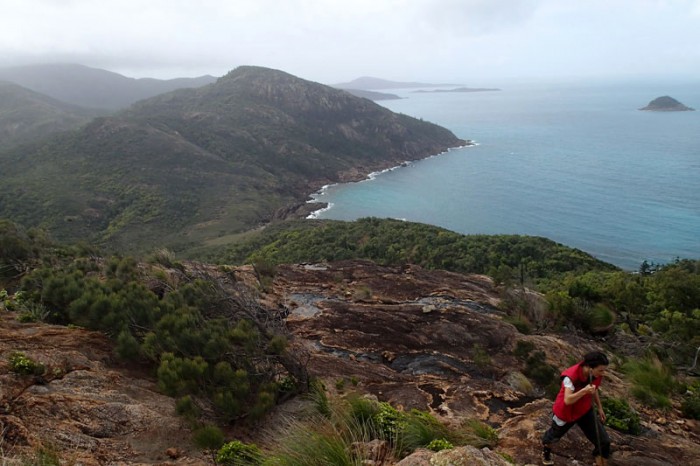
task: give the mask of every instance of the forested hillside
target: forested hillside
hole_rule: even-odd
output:
[[[61,134],[28,150],[10,150],[0,154],[0,168],[5,178],[0,190],[0,214],[26,225],[47,227],[56,238],[67,240],[83,239],[123,251],[143,251],[155,245],[166,245],[177,250],[187,249],[207,240],[257,227],[303,204],[309,194],[324,184],[361,177],[372,171],[431,155],[466,143],[444,128],[387,110],[367,100],[275,70],[242,66],[207,87],[175,91],[141,102],[115,116],[99,118],[78,131]]]
[[[73,129],[88,122],[92,118],[97,116],[97,112],[64,103],[9,82],[0,81],[0,151],[20,144],[38,141],[52,134]]]

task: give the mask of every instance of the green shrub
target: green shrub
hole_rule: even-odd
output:
[[[9,357],[10,369],[17,374],[28,375],[40,375],[44,373],[45,367],[40,363],[36,362],[28,357],[24,353],[18,352],[13,352]]]
[[[216,463],[228,466],[251,466],[260,464],[262,460],[262,453],[258,447],[254,444],[247,444],[237,440],[234,440],[223,445],[219,450],[216,457]]]
[[[371,429],[375,428],[371,426],[375,421],[375,417],[379,410],[379,406],[377,402],[371,399],[356,393],[351,393],[346,397],[348,416],[351,421],[361,426],[365,426]]]
[[[330,419],[332,413],[331,408],[330,401],[327,395],[323,382],[319,379],[313,379],[310,385],[310,396],[313,401],[316,411],[323,416]]]
[[[634,435],[639,435],[641,431],[640,419],[638,413],[631,408],[626,400],[613,398],[604,398],[602,401],[603,408],[606,416],[606,424],[616,430]]]
[[[139,358],[141,354],[141,348],[138,341],[128,329],[123,329],[118,335],[116,343],[116,352],[121,359],[128,360],[135,360]]]
[[[186,395],[177,400],[175,409],[177,414],[181,416],[190,421],[193,421],[198,418],[199,414],[199,409],[194,403],[190,395]]]
[[[26,323],[31,322],[46,322],[50,315],[50,311],[44,304],[40,302],[26,301],[19,297],[20,293],[18,291],[15,295],[14,301],[11,302],[13,310],[19,311],[18,320],[20,322]]]
[[[20,464],[26,464],[34,466],[61,466],[61,459],[55,447],[51,446],[43,446],[43,445],[35,449],[33,457],[27,458]]]
[[[426,447],[428,449],[436,452],[438,451],[455,448],[453,444],[447,440],[443,438],[439,439],[436,439],[430,442]]]
[[[314,419],[307,423],[293,422],[278,434],[278,439],[270,456],[261,464],[269,466],[358,466],[359,460],[353,456],[351,446],[353,442],[358,442],[370,441],[365,437],[355,437],[345,429],[349,426],[322,417]]]
[[[550,396],[557,393],[559,389],[559,381],[557,375],[557,370],[546,362],[546,357],[544,352],[540,351],[536,351],[527,357],[526,364],[524,372],[527,377],[546,389],[548,396]]]
[[[374,417],[377,423],[379,429],[386,439],[391,440],[395,440],[403,431],[406,425],[406,415],[395,408],[387,402],[380,402],[378,411]]]
[[[218,450],[223,445],[225,440],[223,432],[218,427],[211,425],[205,425],[195,429],[193,436],[193,441],[198,448],[212,450]]]
[[[523,340],[519,340],[516,342],[516,346],[513,353],[518,359],[525,360],[535,348],[535,346],[533,342]]]
[[[687,393],[685,395],[681,404],[681,410],[684,417],[694,419],[700,419],[700,381],[695,381],[688,389]]]
[[[528,335],[532,333],[532,326],[529,321],[525,318],[520,316],[507,316],[504,320],[509,323],[513,325],[519,332],[523,334]]]
[[[475,419],[471,419],[465,422],[466,427],[470,430],[479,438],[483,440],[481,447],[491,447],[495,446],[498,441],[498,434],[495,429],[488,425]]]
[[[472,359],[477,368],[483,371],[490,366],[492,361],[489,352],[478,343],[473,346],[472,353]]]
[[[158,264],[168,268],[173,268],[175,261],[175,254],[170,250],[166,248],[161,248],[156,250],[146,259],[149,263]]]
[[[586,313],[584,326],[590,331],[594,332],[606,329],[614,323],[615,317],[608,307],[600,303],[595,305]]]
[[[273,261],[262,259],[260,259],[253,262],[253,266],[254,270],[259,277],[268,277],[272,278],[276,275],[277,271],[277,267]]]
[[[409,453],[418,448],[426,448],[433,449],[429,446],[435,441],[438,446],[440,440],[447,442],[451,445],[454,437],[448,428],[431,414],[425,411],[411,410],[405,417],[404,425],[399,441],[401,453]]]
[[[648,406],[667,409],[671,407],[671,403],[668,395],[677,388],[677,384],[669,369],[657,358],[649,358],[634,361],[630,361],[623,365],[623,370],[631,380],[633,384],[631,391],[632,395],[640,401]]]

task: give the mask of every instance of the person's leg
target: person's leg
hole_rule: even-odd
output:
[[[543,454],[543,465],[550,465],[554,464],[551,458],[551,446],[562,438],[575,423],[567,423],[560,427],[553,419],[550,427],[545,433],[542,438]]]
[[[605,459],[609,458],[610,454],[610,440],[606,430],[595,413],[593,409],[591,409],[576,422],[579,426],[587,438],[594,446],[593,455],[597,457],[600,456]]]

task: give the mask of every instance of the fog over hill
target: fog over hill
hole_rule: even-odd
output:
[[[38,64],[24,66],[0,68],[0,80],[14,83],[64,102],[84,107],[114,110],[126,108],[136,101],[181,88],[199,87],[214,82],[217,78],[210,76],[203,76],[196,78],[182,78],[163,80],[148,78],[135,79],[126,77],[118,73],[76,64]]]

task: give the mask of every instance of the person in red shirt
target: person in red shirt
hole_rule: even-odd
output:
[[[594,447],[593,454],[597,465],[605,465],[610,455],[610,439],[603,425],[605,417],[598,391],[609,364],[607,356],[601,352],[592,352],[585,355],[583,361],[567,369],[561,373],[562,384],[553,406],[552,425],[545,433],[542,439],[543,449],[543,465],[553,465],[551,445],[561,439],[570,429],[573,425],[577,424]],[[597,409],[598,417],[594,413],[594,403]]]

